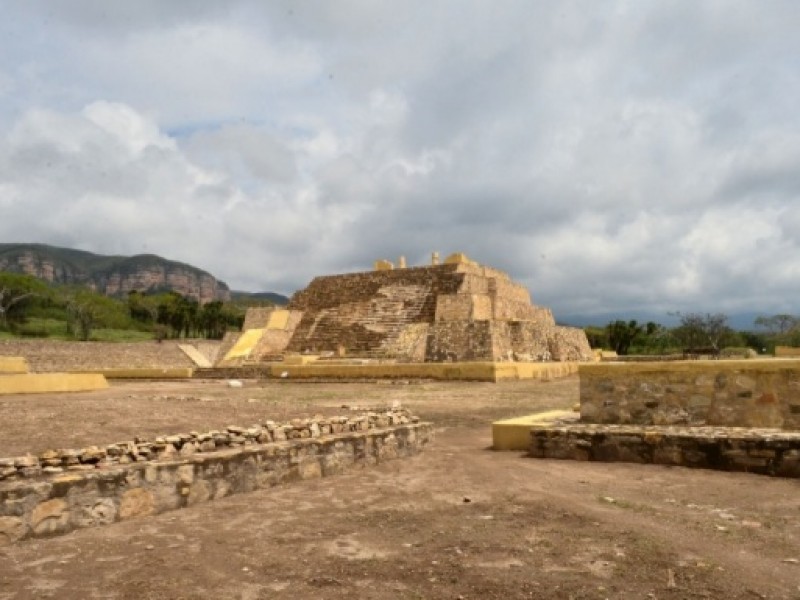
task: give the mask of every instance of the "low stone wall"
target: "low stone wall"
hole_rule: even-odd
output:
[[[766,427],[800,430],[800,363],[796,361],[766,360],[748,360],[623,364],[581,364],[579,368],[581,420],[588,423],[615,423],[619,424]]]
[[[192,340],[166,340],[162,342],[150,341],[126,343],[106,342],[73,342],[54,340],[0,340],[0,356],[26,357],[31,372],[63,372],[90,371],[98,369],[129,368],[191,368],[195,364],[179,349],[179,344],[192,343]],[[205,345],[211,342],[203,341]]]
[[[270,376],[290,380],[295,379],[351,380],[364,379],[427,379],[442,380],[487,381],[495,382],[511,379],[535,379],[548,380],[571,375],[577,371],[577,363],[549,362],[542,363],[488,362],[419,363],[394,363],[332,364],[327,361],[318,361],[307,365],[287,365],[279,362],[270,365]]]
[[[792,357],[796,358],[800,357],[800,348],[796,347],[784,346],[776,346],[774,351],[776,357]]]
[[[532,428],[529,455],[538,458],[552,458],[590,461],[643,463],[750,472],[788,477],[800,477],[800,432],[787,432],[771,429],[695,427],[645,427],[629,425],[570,425]]]
[[[0,375],[11,374],[25,374],[29,372],[28,363],[24,357],[6,356],[0,356]]]
[[[93,447],[80,450],[49,451],[41,455],[0,459],[0,471],[6,479],[0,483],[0,545],[28,538],[58,535],[79,528],[97,526],[185,507],[237,493],[252,491],[298,480],[334,475],[354,466],[368,465],[418,453],[432,437],[432,427],[402,410],[331,419],[313,418],[280,425],[269,422],[249,428],[230,427],[225,431],[181,434],[148,441],[138,439],[102,448]]]
[[[0,375],[0,395],[81,392],[105,389],[109,386],[105,377],[99,373],[25,373],[25,374]]]

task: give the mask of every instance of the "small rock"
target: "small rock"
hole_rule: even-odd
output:
[[[755,521],[743,520],[741,523],[742,526],[752,528],[759,528],[761,527],[761,523]]]
[[[29,454],[24,456],[16,457],[14,461],[14,466],[19,468],[34,467],[39,465],[39,461],[38,458]]]

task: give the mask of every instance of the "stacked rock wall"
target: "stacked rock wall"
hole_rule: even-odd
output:
[[[800,364],[794,361],[757,360],[691,362],[604,364],[582,365],[580,371],[581,421],[596,423],[749,427],[767,427],[800,430]]]
[[[78,343],[55,340],[0,340],[0,355],[9,356],[22,356],[27,359],[31,371],[36,373],[51,372],[94,371],[106,369],[127,368],[190,368],[195,365],[178,346],[184,343],[193,343],[189,340],[166,340],[162,342],[151,341],[130,343],[110,342],[84,342]],[[201,340],[205,351],[210,353],[219,342]]]
[[[367,465],[419,453],[432,436],[432,427],[403,411],[388,411],[349,418],[297,420],[286,424],[265,423],[251,427],[230,427],[225,431],[179,434],[149,441],[137,439],[101,448],[93,447],[76,450],[49,451],[37,457],[31,455],[0,460],[0,546],[27,538],[57,535],[79,528],[97,526],[184,507],[237,493],[252,491],[298,480],[338,474],[355,465]]]

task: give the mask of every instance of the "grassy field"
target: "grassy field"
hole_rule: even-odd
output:
[[[50,318],[32,317],[23,325],[18,328],[16,332],[12,332],[0,330],[0,339],[22,339],[41,338],[72,341],[76,338],[69,332],[66,321]],[[119,342],[128,342],[145,341],[154,339],[153,332],[130,329],[99,328],[92,331],[90,341]]]

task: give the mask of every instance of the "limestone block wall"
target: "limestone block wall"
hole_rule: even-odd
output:
[[[439,321],[430,326],[427,340],[426,353],[426,361],[437,362],[493,361],[493,330],[491,321],[465,321]]]
[[[593,353],[585,333],[582,329],[562,326],[555,326],[552,330],[550,341],[550,351],[554,360],[565,361],[589,361],[593,360]]]
[[[166,340],[160,343],[152,341],[129,343],[107,342],[82,342],[78,343],[55,340],[0,340],[0,356],[16,356],[25,357],[32,372],[55,372],[88,371],[99,369],[132,368],[190,368],[194,366],[193,361],[179,348],[179,344],[192,343],[192,340]]]
[[[229,427],[227,431],[166,436],[160,441],[133,441],[102,448],[50,451],[39,457],[29,456],[0,460],[0,471],[8,474],[0,484],[0,546],[28,538],[58,535],[80,528],[97,526],[185,507],[230,495],[269,487],[297,480],[335,475],[355,466],[364,466],[414,454],[422,450],[432,436],[432,425],[392,412],[336,421],[315,419],[279,426]]]
[[[772,429],[696,427],[676,426],[655,428],[630,425],[565,424],[555,427],[533,427],[530,432],[532,438],[528,453],[531,457],[613,462],[627,462],[751,472],[786,477],[800,477],[800,432],[776,432]]]
[[[437,299],[435,317],[436,321],[481,320],[488,320],[492,318],[493,308],[491,299],[488,295],[459,293],[455,294],[440,295]]]
[[[380,350],[387,358],[400,360],[406,362],[424,362],[426,351],[428,335],[430,327],[429,323],[412,323],[403,327],[396,337],[386,340],[381,345]]]
[[[490,294],[526,305],[531,305],[531,299],[529,291],[522,285],[509,280],[507,277],[501,278],[496,276],[490,280]]]
[[[456,294],[465,275],[456,272],[456,265],[437,266],[357,273],[315,278],[307,288],[294,295],[288,309],[302,311],[302,317],[287,348],[291,352],[318,351],[337,351],[341,345],[350,353],[374,352],[400,334],[406,325],[413,323],[433,323],[439,294]]]
[[[489,294],[489,279],[481,275],[469,273],[465,273],[462,278],[462,282],[459,288],[459,293],[470,294]]]
[[[617,423],[621,424],[764,427],[800,430],[800,363],[793,361],[767,360],[732,360],[728,361],[688,361],[656,363],[606,363],[584,364],[579,367],[581,420],[590,423]]]
[[[495,324],[495,336],[494,357],[524,361],[540,361],[553,358],[550,352],[549,335],[552,330],[552,326],[548,327],[542,326],[532,322],[524,321],[510,321]]]
[[[269,320],[270,314],[274,311],[274,307],[250,307],[246,310],[245,319],[242,328],[243,331],[249,329],[265,328]]]

